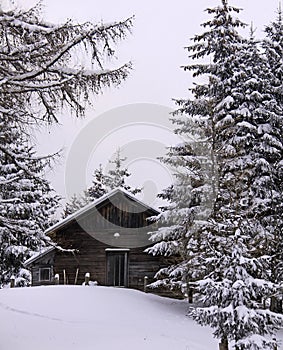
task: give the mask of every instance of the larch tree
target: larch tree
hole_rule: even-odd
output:
[[[48,182],[44,178],[45,173],[49,167],[50,157],[40,157],[36,156],[34,149],[27,140],[24,134],[21,133],[16,122],[11,121],[9,115],[5,119],[2,117],[0,123],[0,234],[0,286],[7,284],[14,275],[17,286],[29,285],[29,273],[24,268],[23,263],[35,253],[48,246],[53,243],[44,234],[45,229],[53,223],[52,217],[58,205],[58,197],[51,188]]]
[[[40,4],[26,11],[13,10],[5,12],[0,8],[0,19],[1,23],[0,34],[0,113],[4,113],[15,119],[24,123],[31,122],[41,123],[43,121],[53,122],[58,120],[58,111],[64,107],[69,108],[78,116],[83,114],[86,103],[90,102],[92,95],[101,93],[105,87],[119,85],[128,75],[131,68],[131,63],[127,63],[115,69],[104,68],[104,62],[115,55],[114,46],[120,41],[124,39],[130,31],[132,24],[132,18],[119,22],[115,22],[108,24],[87,22],[82,24],[77,24],[69,20],[62,25],[46,23],[41,18],[41,6]],[[89,57],[89,62],[86,68],[74,57],[84,55],[84,62]]]

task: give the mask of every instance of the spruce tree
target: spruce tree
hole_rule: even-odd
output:
[[[161,160],[174,170],[175,184],[164,190],[160,197],[167,200],[168,204],[163,206],[161,214],[154,218],[159,224],[159,229],[155,232],[151,232],[151,239],[155,244],[145,251],[153,255],[164,255],[169,266],[163,268],[156,273],[155,277],[157,281],[151,284],[149,288],[167,289],[179,296],[188,294],[190,302],[192,297],[192,283],[204,275],[203,257],[202,256],[207,239],[204,229],[208,224],[207,219],[211,213],[215,192],[215,175],[213,165],[213,158],[211,154],[211,144],[203,132],[205,125],[209,130],[210,126],[204,118],[196,118],[192,115],[187,116],[185,120],[177,115],[183,111],[177,109],[173,121],[179,124],[175,131],[185,138],[189,128],[195,132],[193,138],[188,138],[184,143],[170,148],[166,156]]]
[[[270,70],[270,81],[273,88],[273,93],[275,97],[278,104],[282,106],[283,102],[282,82],[283,80],[283,30],[282,13],[281,4],[278,10],[276,21],[275,20],[265,27],[265,32],[266,36],[262,44],[264,51]]]
[[[84,191],[83,194],[79,195],[74,194],[66,204],[63,210],[62,217],[63,218],[65,218],[75,212],[87,205],[91,200],[89,196],[87,191]]]
[[[91,185],[87,190],[88,197],[93,200],[99,198],[105,194],[107,193],[106,180],[106,176],[103,171],[102,164],[100,164],[98,168],[94,170],[92,183]]]
[[[283,106],[283,85],[282,81],[283,77],[283,32],[282,11],[280,5],[276,20],[270,23],[265,29],[266,38],[263,41],[262,45],[266,59],[266,63],[269,69],[269,77],[270,91],[272,91],[273,99],[269,103],[269,108],[273,111],[272,125],[273,133],[277,132],[274,139],[279,139],[278,145],[281,145],[282,131],[278,130],[278,125],[282,124]],[[273,196],[272,214],[269,221],[269,225],[273,230],[274,240],[268,245],[268,251],[271,258],[271,262],[270,277],[271,281],[278,283],[282,283],[283,277],[283,266],[282,261],[283,257],[282,252],[283,252],[282,221],[282,198],[281,193],[283,193],[283,158],[282,149],[278,149],[276,157],[275,155],[273,160],[275,171],[271,173],[273,178],[277,180],[277,185],[279,189]],[[277,310],[282,312],[282,301],[280,297],[280,292],[272,298],[271,307],[273,311]]]
[[[165,251],[162,247],[172,240],[178,257],[177,263],[170,264],[168,269],[164,269],[157,273],[158,285],[166,283],[171,284],[176,281],[168,279],[176,267],[179,272],[178,281],[179,288],[189,278],[195,280],[205,273],[205,257],[215,254],[204,247],[210,238],[210,234],[206,227],[211,227],[211,221],[201,220],[195,233],[195,200],[191,201],[193,190],[191,183],[195,184],[203,198],[198,204],[203,212],[207,212],[204,218],[209,219],[216,194],[218,165],[215,156],[215,127],[214,110],[224,94],[221,84],[232,73],[217,63],[234,54],[238,49],[238,45],[242,40],[234,29],[245,25],[236,19],[232,26],[221,27],[222,22],[233,21],[229,13],[236,8],[229,8],[229,12],[224,14],[224,19],[222,8],[218,7],[215,11],[217,14],[213,24],[209,22],[203,24],[204,28],[214,25],[215,29],[213,33],[209,30],[202,34],[194,37],[194,45],[187,48],[190,52],[192,60],[200,60],[213,53],[217,49],[215,56],[211,58],[212,62],[208,64],[202,62],[183,67],[185,71],[194,71],[193,77],[208,76],[206,83],[195,83],[194,88],[190,89],[194,98],[175,100],[178,107],[172,120],[177,126],[174,132],[184,137],[191,135],[208,150],[201,156],[194,150],[187,154],[183,147],[175,146],[175,165],[170,152],[164,161],[176,168],[178,166],[183,169],[184,175],[188,177],[188,182],[175,182],[173,193],[169,194],[170,200],[174,202],[175,210],[173,223],[169,214],[171,222],[166,236],[162,232],[167,225],[167,210],[165,210],[164,219],[162,213],[159,221],[161,226],[157,233],[153,233],[152,240],[159,242],[147,250],[150,254],[165,254],[170,256],[169,250]],[[174,230],[180,226],[182,233],[176,243]],[[191,212],[188,222],[182,220],[182,213]],[[229,33],[231,40],[231,46],[227,47],[225,31]],[[219,82],[217,95],[212,87],[215,81]],[[194,176],[201,178],[206,173],[205,181],[193,180]],[[184,193],[185,200],[178,193],[179,186]],[[180,264],[188,267],[185,269],[178,269]],[[178,253],[178,247],[182,250],[182,254]],[[204,169],[199,164],[206,164]],[[208,12],[213,12],[213,9],[208,9]],[[192,247],[197,241],[198,245]],[[192,246],[188,243],[191,239]],[[224,1],[223,6],[227,6]],[[191,258],[195,254],[196,258]],[[187,157],[189,161],[185,162]]]
[[[203,127],[203,135],[208,130],[208,136],[213,154],[212,166],[218,177],[217,194],[212,212],[208,221],[202,225],[200,240],[203,244],[196,266],[202,261],[204,269],[204,277],[196,282],[201,305],[191,313],[200,324],[213,326],[215,336],[221,339],[223,348],[228,349],[228,341],[235,341],[235,349],[273,349],[275,343],[270,338],[282,323],[282,317],[265,309],[261,303],[277,291],[278,285],[269,280],[270,256],[266,255],[268,247],[275,238],[274,229],[278,223],[277,208],[281,207],[279,199],[281,195],[277,174],[277,165],[281,158],[282,145],[281,141],[282,129],[279,116],[272,107],[274,103],[274,99],[268,78],[269,70],[252,37],[247,41],[238,34],[238,28],[245,26],[240,20],[232,16],[233,12],[238,14],[239,9],[228,5],[227,0],[222,0],[222,5],[207,10],[214,18],[204,24],[205,33],[195,36],[193,45],[188,47],[192,59],[199,61],[184,68],[193,72],[194,77],[208,77],[192,89],[193,99],[177,101],[182,117],[176,122],[187,126],[180,129],[181,134],[191,130],[191,119],[197,120]],[[194,231],[188,227],[187,239]],[[185,257],[191,253],[189,242],[185,242],[189,251]],[[177,201],[177,209],[182,207]],[[185,222],[181,226],[186,231]],[[187,186],[188,193],[193,189]],[[188,258],[181,263],[190,262]],[[170,238],[175,238],[173,233]]]
[[[110,190],[117,188],[122,188],[131,193],[134,194],[141,192],[141,188],[134,188],[126,183],[126,179],[131,175],[126,167],[124,167],[124,163],[127,159],[126,157],[122,157],[120,149],[118,149],[115,155],[113,160],[109,160],[109,164],[110,168],[105,178],[105,184],[109,191]],[[114,167],[112,165],[113,163]]]
[[[66,203],[62,216],[64,218],[69,215],[77,211],[81,208],[93,201],[99,198],[108,192],[116,188],[122,188],[131,193],[134,194],[141,192],[141,189],[133,187],[127,184],[126,179],[131,175],[126,167],[124,167],[124,163],[127,158],[125,157],[121,157],[121,153],[118,149],[113,160],[109,160],[109,167],[108,171],[104,174],[101,163],[99,166],[93,173],[93,178],[91,186],[82,193],[77,195],[75,194],[71,197],[70,201]]]
[[[19,131],[18,125],[10,120],[10,116],[3,115],[1,119],[0,124],[0,239],[0,286],[8,283],[13,274],[16,279],[16,285],[22,286],[29,284],[29,273],[23,267],[23,263],[36,252],[50,244],[49,238],[44,235],[44,230],[53,223],[52,217],[58,205],[58,198],[52,190],[48,182],[44,179],[44,175],[50,160],[48,157],[42,158],[36,156],[34,149],[27,140],[24,134]]]
[[[217,160],[219,186],[212,221],[214,225],[210,227],[210,239],[214,254],[213,259],[208,253],[208,261],[212,269],[203,281],[198,281],[198,289],[204,307],[198,308],[194,311],[194,318],[201,323],[210,325],[215,329],[214,334],[225,343],[227,339],[235,342],[235,349],[273,349],[274,341],[265,336],[274,333],[282,321],[281,317],[264,309],[259,301],[268,298],[278,290],[276,284],[269,282],[268,274],[270,257],[266,256],[267,248],[274,239],[275,215],[274,208],[279,204],[280,192],[276,175],[276,165],[282,149],[281,137],[282,129],[278,117],[271,108],[273,101],[268,78],[268,69],[252,36],[249,40],[243,40],[235,30],[239,24],[239,20],[233,20],[229,13],[237,9],[228,6],[227,1],[222,1],[222,6],[208,11],[214,15],[214,19],[206,24],[210,29],[210,33],[197,38],[197,44],[192,47],[194,57],[204,53],[202,45],[206,43],[206,55],[213,55],[213,62],[206,72],[210,72],[209,90],[213,92],[214,103],[213,112],[214,138],[214,149]],[[212,36],[215,41],[212,46],[209,41]]]

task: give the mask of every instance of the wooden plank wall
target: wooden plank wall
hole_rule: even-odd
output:
[[[54,274],[58,273],[60,277],[60,283],[63,283],[63,271],[65,271],[69,285],[75,282],[76,271],[79,267],[78,280],[78,284],[83,283],[86,272],[91,273],[91,280],[96,280],[101,285],[106,285],[106,249],[114,246],[107,244],[95,239],[87,233],[83,231],[77,223],[74,223],[66,229],[56,234],[58,244],[67,249],[76,249],[79,251],[74,254],[57,252],[55,257],[54,266]],[[134,247],[129,250],[128,264],[129,266],[129,287],[134,288],[142,289],[145,275],[149,277],[149,282],[153,281],[153,277],[160,267],[165,265],[162,257],[154,257],[143,252],[146,247]],[[106,232],[99,232],[100,236]]]
[[[53,280],[54,274],[53,268],[55,255],[55,251],[51,251],[51,252],[47,254],[35,265],[31,267],[32,281],[32,285],[34,286],[38,286],[43,284],[45,285],[49,285],[54,284]],[[39,280],[39,268],[50,267],[51,269],[51,280],[49,281],[45,281],[43,282]]]
[[[157,212],[146,208],[139,203],[128,199],[123,194],[119,194],[113,198],[108,199],[97,208],[94,208],[78,218],[67,224],[64,228],[58,229],[52,233],[51,238],[64,248],[78,250],[75,254],[56,251],[54,262],[54,274],[59,274],[59,283],[64,284],[64,274],[66,277],[66,283],[71,284],[75,284],[76,274],[78,268],[77,284],[83,284],[86,273],[90,273],[90,279],[97,281],[99,285],[106,285],[106,248],[129,248],[128,259],[128,286],[131,288],[143,289],[144,285],[144,277],[148,276],[148,283],[152,282],[155,274],[161,267],[165,266],[164,258],[159,256],[155,257],[144,253],[145,246],[150,245],[148,231],[157,228],[147,226],[150,224],[146,219],[149,217],[157,214]]]

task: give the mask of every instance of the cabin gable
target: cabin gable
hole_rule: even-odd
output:
[[[76,219],[79,223],[88,224],[91,228],[95,228],[96,230],[113,229],[117,226],[123,228],[140,228],[149,226],[150,222],[146,218],[157,215],[158,211],[147,207],[120,193],[116,193],[116,194],[105,200],[81,215],[76,217]]]

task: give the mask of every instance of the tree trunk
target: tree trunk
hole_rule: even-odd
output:
[[[228,342],[227,338],[223,338],[219,344],[219,350],[229,350],[228,346]]]
[[[278,313],[282,313],[282,301],[278,299],[274,296],[271,297],[270,306],[270,311]]]
[[[10,288],[14,288],[15,286],[15,277],[13,276],[11,276],[10,281]]]
[[[189,303],[193,303],[193,289],[192,288],[188,288],[188,301]]]

